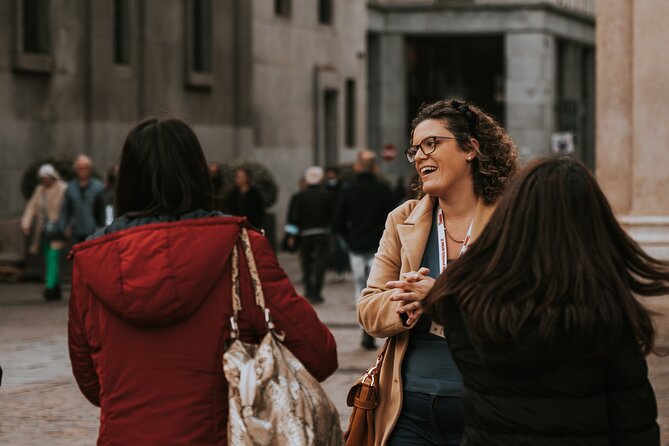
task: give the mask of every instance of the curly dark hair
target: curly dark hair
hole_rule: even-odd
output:
[[[411,140],[415,129],[421,122],[432,119],[443,121],[444,125],[458,140],[458,147],[463,151],[475,150],[478,156],[472,160],[472,173],[475,193],[488,205],[495,203],[518,169],[518,148],[506,131],[489,115],[474,105],[461,100],[445,99],[436,102],[422,105],[411,124]],[[479,145],[478,151],[471,142],[471,138],[477,139]]]

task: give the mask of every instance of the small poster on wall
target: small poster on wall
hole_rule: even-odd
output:
[[[551,137],[551,148],[553,153],[557,155],[571,155],[575,152],[573,132],[559,132],[557,133],[553,133]]]

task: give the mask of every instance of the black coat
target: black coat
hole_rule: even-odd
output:
[[[463,377],[463,407],[465,418],[465,440],[461,446],[547,446],[551,445],[614,446],[659,446],[659,432],[656,400],[648,378],[647,364],[631,335],[611,357],[599,360],[583,358],[558,344],[547,349],[539,343],[537,330],[529,330],[515,345],[495,346],[472,343],[468,332],[466,316],[461,313],[454,299],[448,299],[445,325],[451,351]]]
[[[264,207],[262,197],[257,189],[252,187],[243,195],[238,188],[234,188],[231,192],[228,199],[227,211],[233,215],[242,216],[246,216],[251,224],[257,228],[261,228],[263,226],[264,218]]]
[[[346,241],[351,251],[356,252],[376,252],[384,229],[388,213],[394,209],[394,201],[391,189],[374,175],[370,173],[358,173],[350,184],[345,185],[341,191],[335,214],[335,229]]]
[[[323,186],[315,185],[310,185],[305,190],[298,192],[291,201],[289,209],[288,223],[292,224],[298,227],[300,232],[311,229],[322,229],[329,230],[331,223],[331,215],[333,211],[332,196]]]

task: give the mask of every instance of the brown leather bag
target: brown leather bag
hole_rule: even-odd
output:
[[[375,437],[374,426],[374,411],[378,405],[379,385],[379,377],[384,356],[389,342],[389,337],[377,357],[376,363],[362,375],[351,388],[347,396],[347,405],[353,408],[350,418],[348,428],[344,435],[346,446],[373,446]]]

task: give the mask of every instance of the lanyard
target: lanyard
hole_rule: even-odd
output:
[[[439,252],[440,274],[447,269],[447,244],[445,231],[446,231],[443,212],[440,208],[437,214]],[[463,254],[468,248],[469,242],[470,242],[473,224],[473,219],[469,227],[467,234],[464,240],[460,251],[459,256]]]
[[[440,273],[442,273],[446,270],[448,261],[447,252],[447,246],[445,230],[446,230],[443,214],[443,212],[440,208],[437,214],[438,240],[439,248],[439,253]],[[433,321],[431,322],[430,333],[445,338],[444,326]],[[473,220],[472,220],[461,248],[459,255],[461,255],[466,252],[471,238],[473,224]]]

